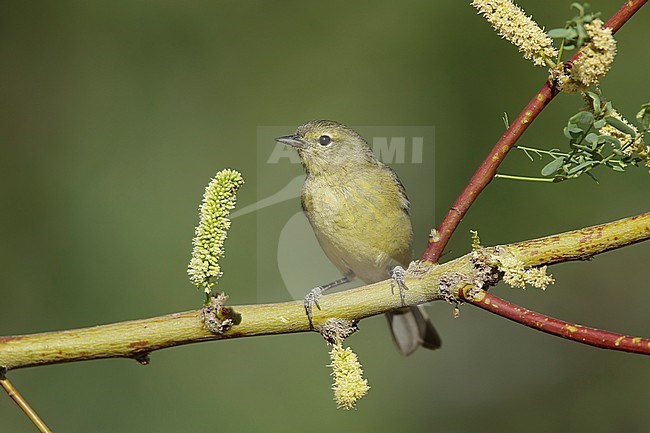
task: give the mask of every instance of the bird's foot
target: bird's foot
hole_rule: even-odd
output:
[[[406,272],[404,268],[400,266],[396,266],[392,271],[391,278],[391,291],[394,295],[394,287],[397,286],[399,290],[400,300],[402,305],[405,306],[405,292],[408,288],[405,283],[405,278]]]
[[[322,287],[316,287],[307,294],[304,299],[304,307],[309,321],[310,329],[313,329],[313,323],[312,319],[313,319],[312,311],[314,304],[319,310],[320,308],[318,301],[322,295],[323,291],[324,291]]]

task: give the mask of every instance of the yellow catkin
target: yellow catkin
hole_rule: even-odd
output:
[[[339,343],[333,346],[330,352],[331,366],[333,370],[331,374],[334,378],[334,383],[332,387],[337,407],[348,410],[355,407],[358,400],[368,393],[369,387],[367,379],[363,379],[363,371],[357,356],[349,347],[345,348]]]
[[[244,182],[240,173],[234,170],[226,169],[217,173],[206,188],[200,208],[200,221],[195,230],[192,255],[187,271],[191,282],[198,287],[209,293],[215,282],[222,274],[218,261],[224,252],[223,247],[231,223],[228,217],[230,210],[234,208],[236,201],[236,191]]]
[[[568,73],[561,76],[558,81],[560,89],[567,93],[583,92],[590,86],[597,85],[610,69],[617,51],[616,41],[613,36],[610,28],[603,28],[603,22],[599,19],[595,19],[589,23],[584,25],[585,30],[590,38],[590,42],[586,46],[582,48],[581,55],[576,59]]]
[[[524,11],[509,0],[474,0],[472,4],[487,20],[500,35],[517,47],[525,59],[531,60],[536,66],[544,66],[557,57],[558,51],[553,47],[551,38],[549,38],[541,27],[530,17],[526,15]]]

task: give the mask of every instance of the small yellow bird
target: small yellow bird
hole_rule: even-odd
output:
[[[376,159],[367,142],[352,129],[333,121],[315,120],[300,126],[294,134],[276,138],[276,141],[289,145],[297,150],[307,175],[301,194],[302,207],[325,254],[344,276],[340,279],[314,289],[305,297],[305,308],[310,322],[313,303],[318,307],[318,298],[327,290],[348,282],[357,277],[367,284],[384,280],[392,277],[399,280],[412,257],[412,229],[409,214],[409,203],[404,187],[393,170]],[[395,343],[402,355],[409,355],[421,346],[431,349],[440,348],[441,340],[422,306],[404,308],[387,313]]]

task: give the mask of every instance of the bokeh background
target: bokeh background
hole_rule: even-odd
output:
[[[256,202],[259,170],[257,132],[259,126],[296,125],[313,118],[332,118],[351,125],[430,125],[435,127],[435,187],[429,177],[407,183],[411,196],[435,198],[434,206],[413,200],[416,255],[422,251],[428,230],[438,222],[503,129],[503,112],[513,118],[544,81],[547,72],[522,60],[514,48],[499,38],[465,1],[227,1],[209,2],[138,1],[64,2],[3,2],[0,27],[0,336],[75,328],[198,308],[202,300],[185,275],[200,198],[207,180],[221,167],[239,168],[248,182],[238,197],[241,207]],[[316,334],[251,338],[192,345],[154,353],[149,367],[130,360],[105,360],[12,371],[10,377],[55,432],[359,431],[526,432],[570,431],[583,432],[647,432],[650,370],[647,357],[595,349],[538,333],[465,305],[455,320],[450,305],[436,304],[428,308],[445,340],[440,352],[419,351],[405,360],[394,351],[383,317],[363,320],[360,332],[348,340],[361,359],[372,389],[353,412],[337,410],[332,400],[326,346]],[[463,254],[470,246],[469,229],[478,229],[484,244],[506,243],[582,227],[648,211],[650,176],[641,168],[623,174],[598,171],[599,185],[587,178],[555,185],[494,181],[474,205],[449,245],[447,259]],[[568,320],[634,335],[650,336],[648,271],[649,243],[599,256],[592,261],[553,266],[557,283],[545,292],[497,287],[495,293],[533,309]],[[280,276],[259,279],[258,237],[279,229],[253,212],[236,219],[229,236],[221,286],[234,304],[273,300],[291,300]],[[603,86],[606,93],[629,119],[647,99],[649,10],[643,10],[618,32],[619,55]],[[527,132],[520,143],[545,148],[565,146],[561,128],[582,103],[561,94]],[[547,28],[558,27],[573,15],[568,1],[522,1],[524,8]],[[7,396],[0,396],[0,432],[28,432],[34,429]],[[503,166],[502,172],[535,175],[543,165],[513,151]],[[608,18],[622,2],[591,2]],[[299,206],[298,199],[281,204],[291,216]],[[269,257],[263,266],[276,267],[276,257]]]

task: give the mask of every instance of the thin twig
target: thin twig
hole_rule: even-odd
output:
[[[0,384],[10,397],[15,402],[38,429],[41,433],[51,433],[51,431],[44,422],[32,408],[4,374],[0,372]]]
[[[466,287],[458,293],[461,299],[490,312],[518,323],[540,331],[584,344],[606,349],[630,352],[639,354],[650,355],[650,339],[634,337],[567,322],[529,310],[504,300],[483,290],[472,287]]]
[[[515,175],[499,174],[495,174],[495,178],[499,178],[513,180],[522,181],[539,182],[550,183],[555,182],[553,178],[531,177],[521,176]]]
[[[499,166],[507,154],[531,123],[552,100],[559,92],[547,80],[504,133],[473,175],[465,188],[453,204],[437,229],[438,236],[430,237],[428,245],[420,260],[434,263],[438,261],[451,236],[477,197],[492,180]],[[607,28],[611,28],[613,33],[620,29],[648,0],[632,0],[626,2],[603,26]],[[578,51],[569,61],[575,61],[580,54]]]

